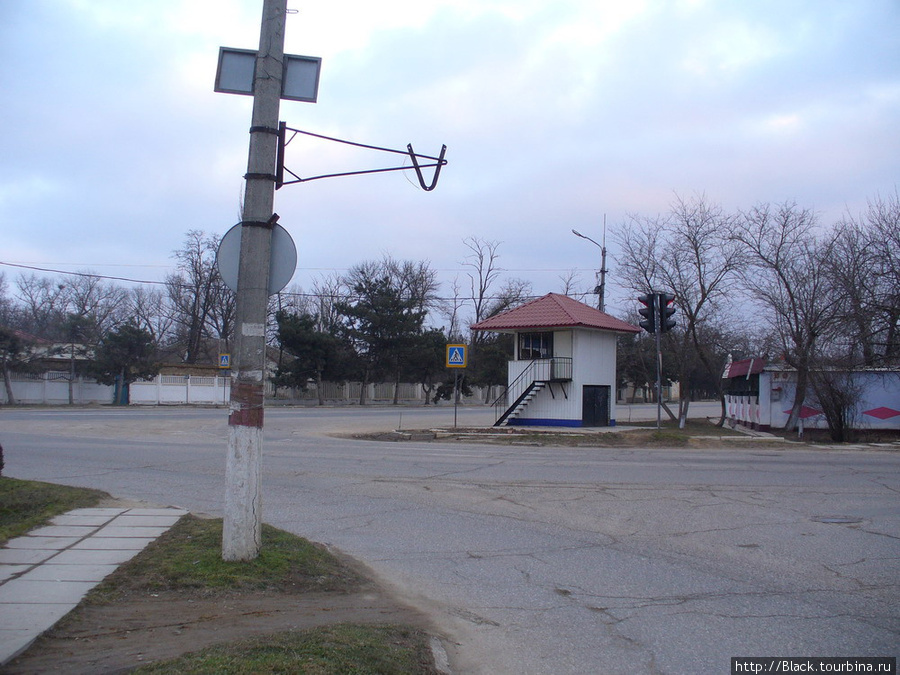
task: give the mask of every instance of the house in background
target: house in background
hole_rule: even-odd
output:
[[[509,362],[507,391],[498,401],[498,417],[496,425],[526,425],[582,427],[615,425],[616,359],[616,337],[618,333],[639,333],[641,329],[564,295],[551,293],[516,308],[489,318],[471,326],[471,330],[514,334],[514,358]]]

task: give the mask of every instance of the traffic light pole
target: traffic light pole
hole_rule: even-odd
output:
[[[661,429],[662,387],[661,388],[662,366],[661,337],[660,330],[655,330],[656,356],[656,387],[657,409],[657,429]],[[660,296],[653,296],[657,298]]]
[[[272,232],[277,216],[273,215],[279,119],[287,0],[264,0],[259,48],[257,56],[248,164],[243,208],[236,301],[234,377],[231,390],[222,548],[222,559],[230,561],[250,561],[258,556],[261,543],[261,473],[265,364],[265,334]]]
[[[639,325],[648,332],[655,334],[656,360],[656,387],[657,409],[657,429],[661,429],[662,389],[662,366],[661,333],[670,331],[677,323],[671,317],[676,309],[669,307],[676,297],[669,293],[658,293],[651,290],[649,293],[639,296],[638,300],[644,307],[639,310],[639,314],[644,318]]]

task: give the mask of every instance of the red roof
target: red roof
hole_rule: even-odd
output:
[[[27,332],[16,329],[10,329],[10,332],[15,336],[26,343],[50,345],[53,344],[52,341],[39,337]]]
[[[528,329],[582,327],[618,332],[639,333],[641,329],[564,295],[550,293],[542,297],[505,312],[486,319],[471,326],[471,330],[488,331],[508,331]]]
[[[732,362],[729,366],[723,378],[748,377],[751,375],[761,373],[766,365],[766,359],[759,357]]]

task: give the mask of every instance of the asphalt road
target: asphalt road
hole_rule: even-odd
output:
[[[267,409],[263,505],[265,521],[340,549],[362,561],[411,602],[427,610],[445,636],[457,673],[729,673],[731,656],[897,656],[900,636],[900,453],[881,450],[844,451],[756,448],[722,450],[565,448],[358,441],[327,436],[335,431],[405,429],[452,425],[452,407],[431,410],[421,408]],[[5,450],[5,475],[100,488],[113,494],[220,515],[224,496],[225,411],[219,410],[158,409],[26,410],[0,409],[0,440]],[[488,424],[490,410],[461,408],[459,425]],[[632,419],[653,419],[655,407],[647,418],[639,406],[629,410]]]

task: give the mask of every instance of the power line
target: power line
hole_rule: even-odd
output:
[[[16,263],[12,263],[0,261],[0,266],[4,266],[56,274],[115,281],[123,281],[131,283],[166,286],[171,285],[172,281],[157,281],[136,279],[85,272],[73,272]],[[359,300],[360,296],[349,293],[341,295],[330,294],[326,295],[308,292],[281,291],[280,296],[316,299],[327,298],[333,301],[348,301]],[[455,301],[464,302],[472,299],[468,297],[460,296],[458,297],[433,297],[429,300],[436,302],[451,302]],[[488,300],[507,299],[500,296],[490,296],[483,299]],[[540,296],[530,295],[522,297],[524,301],[535,299]],[[187,284],[180,284],[181,287],[190,288]]]
[[[120,281],[143,284],[148,284],[165,285],[166,282],[145,280],[134,279],[123,277],[111,276],[85,272],[73,272],[14,263],[0,261],[0,265],[5,266],[64,275],[78,276],[81,277]]]
[[[3,265],[62,274],[73,274],[75,273],[46,267],[39,267],[34,265],[57,265],[76,266],[84,268],[99,267],[132,267],[163,269],[176,269],[171,265],[166,265],[95,263],[22,263],[0,262]],[[592,273],[597,271],[593,268],[568,267],[564,268],[505,268],[497,268],[500,272],[557,273],[565,272]],[[317,272],[344,272],[349,271],[349,267],[298,267],[296,271]],[[456,268],[432,268],[434,272],[453,273],[472,272],[471,268],[460,267]],[[102,275],[92,273],[92,276],[119,280],[130,281],[137,283],[160,283],[113,276],[106,277]]]

